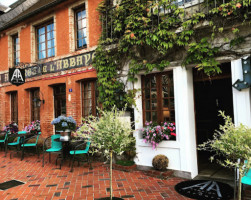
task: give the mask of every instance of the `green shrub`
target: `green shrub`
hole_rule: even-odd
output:
[[[152,164],[154,169],[162,171],[162,170],[166,170],[166,169],[168,166],[169,162],[168,158],[164,155],[160,155],[162,154],[155,156],[152,161]]]
[[[135,164],[135,162],[130,160],[120,160],[116,161],[116,164],[124,166],[131,166]]]
[[[213,139],[206,142],[200,145],[198,149],[201,150],[211,151],[214,155],[210,158],[213,160],[218,156],[222,159],[216,159],[219,164],[225,167],[232,168],[239,168],[239,182],[238,199],[241,200],[241,186],[240,182],[244,174],[251,166],[251,128],[248,127],[241,124],[239,126],[235,126],[230,117],[225,115],[223,111],[219,111],[219,116],[222,116],[225,121],[225,124],[220,126],[219,130],[216,130]]]

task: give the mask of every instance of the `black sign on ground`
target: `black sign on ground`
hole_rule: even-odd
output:
[[[180,194],[187,197],[194,199],[201,200],[229,200],[233,198],[234,194],[233,188],[227,184],[220,182],[213,181],[209,180],[192,180],[190,181],[184,181],[179,183],[175,186],[175,190]]]
[[[10,82],[14,85],[18,86],[24,84],[25,82],[25,69],[15,68],[10,68],[9,71],[9,82]]]

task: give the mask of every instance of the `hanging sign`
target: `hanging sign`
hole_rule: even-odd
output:
[[[9,82],[10,82],[14,85],[18,86],[24,84],[25,82],[25,69],[15,68],[10,68],[9,71]]]

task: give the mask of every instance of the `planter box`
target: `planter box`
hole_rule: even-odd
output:
[[[124,166],[116,164],[113,164],[113,169],[123,171],[130,172],[135,170],[136,168],[137,170],[137,165],[136,164],[129,166]]]
[[[147,170],[149,171],[144,171],[144,174],[150,176],[163,179],[166,179],[173,176],[173,172],[174,174],[173,170],[157,171],[159,170]]]

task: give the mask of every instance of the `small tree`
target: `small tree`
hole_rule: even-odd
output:
[[[213,152],[215,154],[209,159],[214,160],[216,156],[222,156],[225,160],[216,159],[219,164],[225,167],[232,168],[239,168],[239,177],[238,200],[241,200],[241,180],[246,171],[251,167],[251,129],[241,123],[239,126],[235,126],[232,121],[230,117],[225,115],[223,111],[219,111],[219,116],[222,116],[225,121],[225,125],[220,125],[219,130],[216,130],[213,139],[206,142],[200,145],[198,149],[201,150],[205,150]]]
[[[124,111],[118,111],[115,106],[111,111],[107,111],[99,110],[100,117],[98,118],[92,117],[88,119],[85,119],[87,125],[85,126],[87,131],[89,131],[91,126],[92,133],[89,135],[93,146],[97,149],[102,151],[109,160],[110,158],[110,199],[112,200],[112,191],[113,193],[112,184],[112,162],[113,154],[121,155],[128,147],[133,141],[131,125],[130,124],[126,124],[123,120]]]

